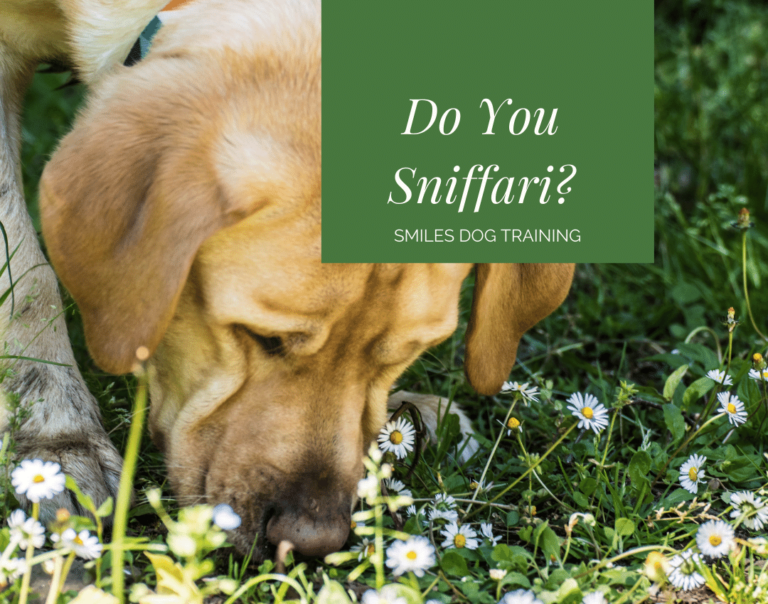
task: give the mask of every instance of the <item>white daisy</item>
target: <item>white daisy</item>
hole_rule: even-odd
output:
[[[372,555],[375,551],[375,546],[374,542],[364,537],[361,542],[351,547],[350,548],[350,552],[359,552],[358,561],[362,561],[363,559],[368,557]]]
[[[599,591],[595,591],[585,595],[582,600],[582,604],[608,604],[603,593]]]
[[[696,536],[696,542],[701,553],[712,558],[719,558],[727,554],[734,545],[734,530],[728,523],[722,520],[710,520],[699,527]]]
[[[506,593],[501,599],[498,604],[543,604],[543,602],[537,598],[535,594],[529,590],[519,589],[515,591]]]
[[[705,580],[703,576],[696,571],[696,564],[701,562],[701,556],[689,549],[681,554],[674,556],[670,561],[671,572],[668,577],[671,584],[676,588],[685,591],[691,590],[704,584]]]
[[[407,604],[406,599],[397,595],[399,589],[394,585],[388,585],[383,587],[381,591],[377,592],[372,589],[366,591],[363,595],[361,602],[361,604]]]
[[[703,482],[705,473],[703,467],[706,462],[706,457],[693,454],[680,468],[680,480],[682,488],[696,495],[698,489],[698,485]]]
[[[224,503],[216,505],[213,509],[213,523],[220,528],[224,530],[233,530],[239,527],[242,521],[239,515],[227,504]]]
[[[21,558],[16,558],[4,559],[0,558],[0,587],[5,587],[10,582],[22,575],[23,575],[27,568],[26,561]]]
[[[722,384],[726,386],[732,385],[732,379],[725,371],[721,371],[713,369],[707,372],[706,376],[714,381]]]
[[[7,521],[8,524],[11,529],[19,527],[23,525],[26,519],[26,513],[21,509],[17,509],[8,516]]]
[[[768,382],[768,366],[764,369],[760,370],[751,369],[749,372],[749,377],[755,380],[760,381],[760,380]]]
[[[745,491],[730,494],[730,502],[734,508],[730,515],[734,519],[744,515],[743,525],[750,529],[758,531],[763,529],[764,525],[768,524],[768,507],[762,499],[751,492]]]
[[[501,540],[502,536],[494,536],[491,523],[481,523],[480,527],[480,531],[482,535],[490,541],[493,546],[496,546],[499,541]]]
[[[386,563],[388,567],[393,568],[393,576],[399,576],[407,572],[412,572],[418,577],[423,577],[426,570],[435,565],[435,549],[426,537],[418,536],[413,536],[406,541],[396,540],[387,550],[387,558]]]
[[[432,507],[428,512],[428,520],[432,521],[445,520],[452,522],[458,521],[458,514],[455,510],[456,505],[455,500],[452,496],[439,493],[435,497]]]
[[[357,487],[357,494],[359,498],[364,499],[371,505],[378,495],[379,489],[379,482],[375,475],[369,474],[366,478],[359,480]]]
[[[380,432],[378,437],[379,447],[385,453],[391,451],[395,454],[398,459],[404,459],[413,449],[415,431],[412,425],[402,417],[394,421],[388,422]]]
[[[538,402],[538,387],[529,385],[529,383],[520,384],[517,382],[505,382],[502,386],[501,393],[515,392],[519,392],[525,400]]]
[[[448,549],[454,548],[459,549],[464,548],[472,550],[476,549],[479,545],[477,534],[472,528],[467,525],[458,526],[456,522],[450,522],[441,532],[445,539],[441,546]]]
[[[604,429],[608,424],[608,411],[602,404],[598,402],[597,398],[590,394],[583,395],[577,392],[572,395],[568,400],[570,404],[568,407],[572,412],[574,416],[580,420],[578,426],[581,429],[590,429],[597,433]]]
[[[448,510],[430,509],[427,515],[429,521],[435,522],[443,520],[450,522],[454,522],[458,521],[458,513],[454,510]]]
[[[79,557],[86,559],[94,559],[100,557],[102,550],[102,545],[99,541],[97,536],[91,535],[88,530],[83,530],[78,533],[73,529],[68,528],[60,535],[54,533],[51,537],[51,540],[62,547],[70,549]]]
[[[33,548],[41,548],[45,541],[45,530],[42,524],[33,518],[27,518],[25,514],[22,510],[18,509],[11,513],[7,520],[10,530],[10,534],[11,540],[19,544],[20,549],[26,550],[31,542]]]
[[[409,517],[417,514],[417,510],[415,504],[412,504],[406,508],[406,512]]]
[[[433,506],[438,507],[449,509],[455,509],[456,505],[455,498],[447,494],[439,493],[434,496]]]
[[[392,478],[385,480],[385,485],[390,494],[403,496],[412,497],[412,492],[405,487],[404,483],[399,480]]]
[[[747,419],[747,415],[744,409],[744,404],[738,397],[727,392],[719,392],[717,397],[722,406],[718,409],[718,413],[727,413],[729,422],[735,426],[745,423]]]
[[[33,503],[37,503],[42,499],[47,499],[52,497],[63,490],[65,486],[65,477],[59,464],[54,462],[44,462],[38,459],[32,460],[23,460],[19,466],[12,471],[12,484],[15,488],[17,494],[24,495]]]

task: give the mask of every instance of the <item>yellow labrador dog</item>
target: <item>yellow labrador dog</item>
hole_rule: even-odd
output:
[[[362,455],[386,419],[387,396],[395,380],[423,351],[449,337],[457,326],[460,285],[474,267],[468,264],[321,264],[320,257],[321,150],[321,71],[320,2],[316,0],[192,0],[166,20],[145,60],[130,68],[115,66],[94,83],[89,103],[48,164],[41,181],[41,208],[45,238],[53,265],[81,308],[89,349],[98,365],[114,374],[131,371],[139,346],[150,350],[151,435],[166,456],[171,482],[181,502],[229,503],[244,521],[230,539],[243,551],[259,536],[259,543],[291,541],[302,554],[320,555],[336,550],[346,541],[357,482],[363,474]],[[560,305],[570,288],[573,265],[476,265],[476,288],[467,336],[466,371],[471,382],[482,394],[496,394],[512,368],[521,334]]]

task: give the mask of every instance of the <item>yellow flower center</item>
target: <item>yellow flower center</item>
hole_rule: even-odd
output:
[[[594,414],[593,411],[591,407],[583,407],[582,412],[583,416],[588,419],[592,419]]]
[[[454,538],[454,544],[456,548],[461,548],[465,547],[466,543],[466,539],[464,535],[459,533]]]
[[[479,483],[478,483],[475,481],[471,481],[469,486],[471,490],[475,490],[479,487]]]
[[[392,444],[398,445],[403,441],[403,437],[402,433],[396,430],[390,434],[390,440]]]
[[[716,535],[712,535],[709,537],[709,541],[712,546],[719,546],[722,542],[722,540],[720,536]]]
[[[365,551],[365,555],[368,556],[372,555],[375,551],[375,547],[374,544],[369,544],[366,549]]]
[[[697,468],[693,467],[689,470],[688,475],[691,481],[696,481],[697,479]]]
[[[508,428],[512,429],[516,429],[519,428],[520,424],[519,420],[517,418],[511,417],[508,422],[507,424]]]
[[[83,542],[79,536],[76,536],[73,541],[75,544],[79,545],[83,545]]]
[[[45,481],[45,479],[43,475],[38,474],[33,478],[33,482],[36,483],[41,483]]]
[[[357,525],[357,523],[353,520],[352,519],[350,526],[351,529],[355,529]]]
[[[414,560],[417,558],[417,554],[416,552],[411,550],[412,551],[407,552],[406,557],[407,558],[410,560]]]
[[[727,408],[728,413],[732,414],[736,413],[736,408],[734,404],[732,403],[728,403]]]

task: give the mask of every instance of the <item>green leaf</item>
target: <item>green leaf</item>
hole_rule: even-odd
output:
[[[666,400],[671,401],[678,386],[689,367],[686,363],[677,369],[667,378],[663,391],[663,396]]]
[[[504,577],[502,581],[502,586],[507,586],[523,588],[528,589],[531,587],[531,584],[527,577],[523,574],[518,572],[508,572]]]
[[[319,593],[316,600],[316,604],[351,604],[351,601],[347,593],[342,585],[336,581],[328,580],[322,588]]]
[[[635,531],[635,524],[630,520],[626,518],[618,518],[615,522],[615,529],[618,534],[623,537],[632,535]]]
[[[111,515],[113,511],[114,502],[112,497],[108,497],[96,511],[96,515],[99,517],[103,517]]]
[[[513,554],[511,549],[505,544],[500,544],[495,546],[493,550],[492,557],[493,560],[499,562],[503,561],[510,562],[512,561]]]
[[[582,509],[589,507],[589,502],[587,497],[580,492],[574,490],[573,498],[578,507]]]
[[[631,460],[628,469],[631,482],[640,492],[648,483],[648,479],[647,477],[651,467],[651,459],[649,454],[645,451],[636,451]]]
[[[550,527],[547,527],[542,533],[540,539],[540,546],[548,561],[560,561],[560,541],[556,534]]]
[[[673,506],[681,502],[685,501],[689,501],[693,499],[695,495],[681,488],[677,488],[664,499],[661,503],[664,507],[668,508]]]
[[[519,521],[519,514],[516,510],[512,510],[507,513],[506,519],[506,523],[508,527],[515,526]]]
[[[540,538],[545,529],[548,527],[548,521],[544,521],[544,522],[536,526],[533,535],[533,543],[534,547],[538,547]]]
[[[572,578],[567,578],[557,591],[558,601],[564,604],[575,602],[573,603],[581,602],[583,595],[576,580]]]
[[[557,568],[551,573],[546,582],[544,587],[548,590],[554,590],[558,589],[569,576],[569,572],[561,568]]]
[[[581,481],[579,485],[579,489],[584,495],[589,496],[594,492],[597,486],[597,482],[594,478],[590,477],[586,477]]]
[[[672,298],[681,305],[689,304],[698,300],[701,298],[701,293],[695,285],[685,282],[679,282],[669,291]]]
[[[469,572],[466,561],[457,551],[448,551],[443,556],[440,565],[443,571],[447,574],[452,576],[461,577],[467,576]]]
[[[708,347],[700,344],[688,343],[680,343],[676,346],[680,353],[701,364],[703,369],[709,369],[718,366],[719,362],[716,354]]]
[[[680,409],[673,404],[670,403],[663,406],[664,417],[666,425],[672,434],[675,442],[681,439],[685,433],[685,423]]]
[[[686,408],[691,404],[703,396],[714,387],[715,383],[711,378],[703,377],[693,382],[685,391],[683,395],[683,407]]]
[[[96,509],[91,497],[81,492],[74,479],[67,475],[65,479],[65,484],[68,489],[74,493],[81,506],[96,516]]]

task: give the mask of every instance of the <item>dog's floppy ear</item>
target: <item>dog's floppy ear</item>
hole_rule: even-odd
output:
[[[466,351],[465,370],[472,385],[480,394],[491,395],[498,393],[514,365],[519,341],[525,332],[560,306],[570,289],[574,268],[574,264],[478,264],[476,268],[476,280],[471,314],[466,335]]]
[[[215,118],[188,109],[195,103],[177,86],[163,84],[168,74],[151,74],[147,77],[116,78],[108,83],[107,94],[98,99],[81,115],[48,164],[41,179],[40,203],[44,237],[53,266],[81,309],[88,347],[96,363],[107,372],[124,373],[132,370],[137,348],[144,345],[152,354],[159,343],[173,315],[196,252],[207,236],[247,216],[248,208],[233,207],[220,190],[206,150]]]

